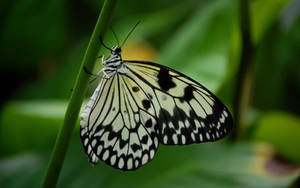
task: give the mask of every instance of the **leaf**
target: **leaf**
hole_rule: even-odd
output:
[[[56,1],[54,0],[43,2],[35,0],[21,0],[16,2],[11,2],[4,18],[2,29],[0,35],[1,44],[0,48],[2,56],[1,58],[5,59],[6,63],[0,65],[12,69],[17,67],[22,70],[30,70],[39,59],[44,59],[49,58],[54,53],[62,50],[67,38],[66,9],[65,11],[64,1]]]
[[[267,142],[273,145],[277,152],[285,158],[300,164],[300,150],[295,148],[300,142],[300,121],[299,117],[286,113],[282,112],[270,112],[265,114],[258,120],[257,125],[257,129],[254,131],[253,136],[254,139]]]
[[[272,26],[272,30],[265,35],[263,41],[261,41],[257,52],[257,64],[255,68],[256,79],[254,91],[253,95],[255,99],[255,106],[260,109],[279,109],[296,113],[299,113],[300,81],[299,53],[300,45],[300,16],[287,28],[284,28],[283,22],[278,22]]]
[[[69,52],[65,54],[65,57],[60,60],[59,59],[60,65],[54,69],[53,74],[45,76],[46,77],[33,83],[30,83],[23,86],[17,94],[18,98],[23,98],[46,99],[67,99],[70,97],[72,88],[76,79],[76,76],[80,68],[80,64],[84,54],[84,50],[87,45],[88,41],[84,39],[73,45]]]
[[[263,37],[265,33],[277,19],[279,14],[284,7],[291,1],[289,0],[254,0],[256,1],[251,1],[252,3],[251,4],[250,11],[252,23],[252,37],[254,44],[258,44]]]
[[[126,10],[125,12],[132,11],[132,14],[128,14],[128,16],[124,17],[124,10],[124,6],[120,5],[119,8],[122,8],[121,13],[116,12],[122,18],[112,25],[112,26],[116,33],[117,37],[120,41],[121,44],[125,38],[130,30],[137,21],[142,21],[135,29],[133,33],[132,33],[123,47],[123,55],[124,51],[131,40],[134,44],[137,41],[144,40],[151,41],[151,43],[157,44],[160,46],[170,39],[170,33],[173,33],[174,29],[178,28],[178,25],[182,23],[190,14],[195,9],[194,2],[185,1],[185,2],[180,1],[169,4],[164,8],[155,9],[151,11],[149,9],[142,11],[140,10],[140,6],[136,7],[139,11],[133,11],[133,9],[132,4],[139,4],[138,0],[136,3],[130,3],[130,9]],[[105,43],[109,46],[113,46],[117,44],[115,37],[109,30],[105,39]],[[103,53],[110,53],[106,50],[102,52],[102,49],[99,55],[103,55]],[[156,2],[151,2],[152,7],[154,4]],[[159,5],[160,7],[162,2],[160,2]],[[169,37],[164,37],[167,35]],[[127,3],[123,3],[126,4],[127,7]]]
[[[220,85],[225,75],[228,62],[229,37],[224,36],[230,36],[232,28],[232,18],[233,20],[236,12],[235,2],[219,0],[208,3],[203,7],[199,7],[191,18],[179,29],[175,33],[172,39],[166,44],[162,50],[161,57],[159,61],[163,64],[179,70],[204,84],[206,86],[214,92]]]
[[[85,187],[134,187],[200,187],[205,187],[209,188],[220,187],[244,187],[248,188],[253,187],[267,188],[272,187],[285,187],[295,180],[299,174],[299,168],[287,168],[283,165],[274,159],[274,153],[272,149],[265,145],[243,144],[229,145],[217,143],[192,145],[180,147],[161,146],[154,160],[144,167],[136,171],[130,172],[123,172],[112,168],[101,162],[96,167],[89,164],[77,136],[71,141],[71,147],[68,153],[58,186],[56,187],[70,187],[74,188]],[[49,156],[48,153],[42,154],[33,153],[25,155],[0,160],[0,172],[4,172],[8,167],[17,164],[14,169],[0,175],[0,184],[6,187],[39,187],[39,180],[42,176],[45,168],[46,160]],[[273,169],[281,169],[280,173]]]
[[[254,0],[250,2],[250,13],[251,29],[252,41],[255,47],[260,44],[262,40],[265,40],[265,36],[268,32],[272,26],[278,19],[280,13],[290,1],[291,0]],[[236,80],[236,76],[240,66],[240,55],[242,49],[240,27],[240,15],[236,12],[234,18],[231,19],[232,23],[232,30],[229,36],[230,40],[228,60],[227,71],[225,78],[222,80],[222,84],[220,88],[218,93],[221,98],[225,98],[228,100],[233,100],[232,95],[234,94],[231,92],[235,90]],[[263,63],[259,63],[260,67],[262,64],[267,66],[269,71],[270,64],[268,66],[266,61]],[[272,41],[277,44],[278,40],[274,39],[272,35]],[[238,5],[238,1],[230,1],[234,4]],[[274,57],[274,53],[271,49],[271,57]],[[268,58],[267,61],[269,62],[274,62]],[[263,72],[264,77],[266,77],[266,72]],[[279,53],[275,53],[275,57],[276,55]],[[261,81],[257,83],[261,83]]]
[[[46,147],[52,146],[60,125],[61,125],[66,107],[67,101],[58,101],[50,100],[48,101],[25,101],[11,102],[4,107],[1,113],[0,124],[1,122],[0,135],[0,145],[1,151],[0,156],[5,155],[18,153],[26,151],[38,150]]]

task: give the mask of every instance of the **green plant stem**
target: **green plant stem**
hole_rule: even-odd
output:
[[[251,39],[251,22],[250,17],[249,0],[239,0],[240,8],[240,29],[242,37],[242,48],[241,53],[240,66],[237,77],[237,81],[234,101],[234,115],[235,129],[233,130],[232,137],[234,139],[240,139],[244,134],[244,127],[245,117],[249,104],[251,96],[251,92],[253,77],[253,70],[255,51],[253,43]]]
[[[77,120],[84,97],[87,85],[88,85],[89,75],[83,71],[83,67],[85,67],[89,70],[93,69],[98,52],[100,48],[99,36],[103,37],[106,30],[110,23],[113,11],[116,4],[116,0],[105,0],[94,30],[85,53],[77,79],[66,111],[64,121],[62,126],[59,131],[51,157],[46,174],[43,180],[42,184],[42,188],[55,187],[60,173],[71,136]]]

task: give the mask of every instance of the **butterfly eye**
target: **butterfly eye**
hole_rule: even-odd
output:
[[[115,53],[119,54],[120,52],[121,54],[121,49],[122,48],[118,47],[115,49]]]

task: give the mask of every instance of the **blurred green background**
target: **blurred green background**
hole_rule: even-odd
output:
[[[244,126],[245,132],[240,140],[234,142],[226,140],[215,143],[200,144],[181,147],[161,146],[152,162],[134,172],[124,172],[113,169],[101,162],[96,166],[90,165],[84,153],[79,136],[78,123],[74,132],[57,187],[267,187],[299,187],[300,141],[300,62],[300,3],[296,0],[251,0],[250,12],[252,40],[255,46],[254,69],[252,74],[253,86],[249,94],[251,100],[246,114]],[[50,1],[22,0],[17,1],[1,0],[0,5],[0,42],[1,64],[0,136],[0,187],[39,187],[45,172],[58,129],[62,123],[66,106],[88,42],[103,2],[95,0],[80,1],[48,0]],[[132,59],[154,61],[183,72],[201,83],[216,94],[232,111],[235,100],[236,80],[240,65],[241,47],[241,35],[239,27],[239,5],[237,0],[187,0],[118,1],[111,25],[121,40],[138,20],[142,21],[124,47],[124,59]],[[110,30],[105,37],[105,43],[110,46],[117,44]],[[91,95],[95,86],[91,83],[86,97]],[[99,59],[94,72],[102,68]],[[98,54],[109,53],[104,50]]]

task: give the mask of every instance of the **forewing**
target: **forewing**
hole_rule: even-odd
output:
[[[130,77],[116,74],[108,79],[102,79],[98,87],[95,91],[81,117],[81,136],[85,151],[92,163],[97,163],[99,159],[103,161],[109,165],[122,170],[134,170],[144,165],[153,159],[153,158],[158,146],[158,140],[154,131],[154,127],[156,123],[156,119],[150,109],[154,109],[151,103],[147,105],[147,109],[143,105],[143,100],[148,98],[141,92],[135,92],[136,89],[132,90],[132,87],[136,86],[137,87]]]
[[[149,62],[133,61],[127,61],[127,66],[130,73],[130,77],[137,82],[137,84],[145,90],[154,108],[155,114],[157,118],[157,124],[155,127],[156,134],[160,142],[167,145],[184,145],[194,143],[213,141],[220,139],[227,135],[232,128],[232,118],[227,108],[222,104],[218,98],[200,84],[192,79],[176,71],[164,66]]]

